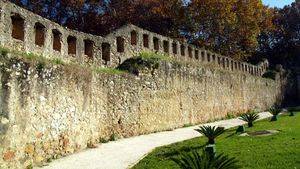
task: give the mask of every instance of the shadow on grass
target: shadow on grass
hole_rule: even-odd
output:
[[[183,147],[179,149],[173,150],[166,152],[158,153],[157,156],[161,158],[168,159],[174,156],[176,156],[183,153],[187,153],[192,151],[194,150],[198,150],[203,149],[206,145],[206,144],[204,145],[195,146],[189,147]]]

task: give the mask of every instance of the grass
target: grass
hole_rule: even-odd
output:
[[[115,74],[123,74],[127,72],[125,71],[124,71],[112,68],[95,68],[95,71],[100,73]]]
[[[61,58],[54,57],[52,58],[47,58],[41,55],[37,55],[32,53],[28,53],[12,50],[5,48],[4,48],[0,46],[0,55],[6,57],[8,53],[9,53],[13,54],[12,58],[16,58],[22,60],[26,62],[35,64],[36,65],[38,70],[44,69],[47,66],[45,65],[50,65],[50,67],[53,65],[60,65],[64,66],[69,67],[74,70],[77,68],[78,68],[80,72],[83,69],[90,70],[94,71],[98,73],[117,74],[117,75],[126,73],[125,71],[117,70],[119,69],[109,68],[104,68],[87,65],[77,64],[79,63],[73,62],[67,63]]]
[[[280,116],[277,122],[270,123],[268,119],[255,123],[254,128],[246,128],[247,131],[272,130],[271,129],[279,130],[281,132],[271,136],[258,136],[240,137],[235,134],[235,128],[228,130],[216,140],[216,149],[218,153],[222,152],[229,155],[231,157],[235,157],[239,160],[239,164],[245,169],[300,169],[300,119],[300,115],[299,113],[292,117],[285,115]],[[178,167],[174,162],[170,160],[171,157],[175,157],[182,152],[188,152],[194,149],[196,149],[200,151],[207,141],[206,137],[199,137],[193,139],[157,148],[143,159],[139,163],[132,168],[135,169],[177,169]]]
[[[140,57],[147,60],[151,60],[155,59],[153,60],[167,61],[171,61],[172,59],[167,55],[161,53],[147,52],[142,52],[136,57]]]

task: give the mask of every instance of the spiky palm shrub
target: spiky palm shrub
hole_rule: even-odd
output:
[[[182,169],[237,169],[241,167],[237,165],[238,161],[234,158],[230,158],[226,155],[222,154],[216,155],[211,156],[210,154],[204,151],[202,152],[204,153],[200,154],[196,151],[192,151],[191,153],[187,153],[183,154],[176,158],[172,158],[173,161]]]
[[[257,120],[258,118],[259,120],[259,116],[257,112],[253,111],[249,112],[245,114],[244,114],[239,118],[242,120],[248,123],[248,127],[253,127],[253,122]]]
[[[223,132],[224,134],[225,128],[223,127],[219,127],[213,126],[215,127],[209,126],[200,126],[199,129],[196,129],[194,130],[202,134],[208,138],[208,144],[215,144],[215,138],[222,134]]]
[[[277,117],[281,111],[282,110],[278,108],[274,106],[275,107],[271,107],[269,110],[269,112],[273,115],[271,119],[271,121],[277,121]]]

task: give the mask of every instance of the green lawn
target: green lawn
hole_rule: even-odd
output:
[[[278,121],[274,122],[269,122],[269,120],[265,120],[255,123],[253,128],[246,128],[247,131],[272,130],[278,130],[281,132],[271,136],[242,137],[235,135],[235,129],[230,129],[216,140],[216,148],[218,153],[222,152],[229,155],[231,157],[236,157],[239,161],[240,165],[245,169],[300,169],[300,112],[293,117],[289,117],[288,115],[283,115],[279,117]],[[170,157],[174,157],[178,155],[179,152],[187,152],[193,149],[199,149],[201,152],[201,148],[207,141],[205,137],[200,137],[166,146],[157,148],[137,164],[133,169],[174,169],[178,168],[175,163],[170,160]]]

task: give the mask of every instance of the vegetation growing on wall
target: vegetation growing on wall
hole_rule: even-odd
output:
[[[138,75],[142,72],[148,71],[152,73],[150,74],[153,74],[155,70],[159,68],[160,63],[163,61],[172,61],[170,60],[172,59],[167,56],[162,54],[150,52],[143,52],[138,55],[138,56],[125,60],[118,68],[120,70],[126,71],[132,73],[136,75]]]

